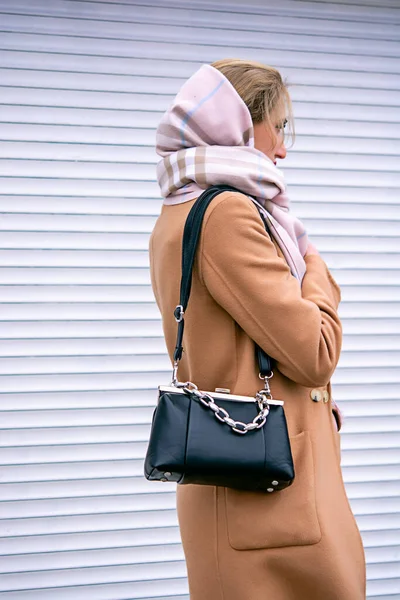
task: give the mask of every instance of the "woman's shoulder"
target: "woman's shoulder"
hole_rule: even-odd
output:
[[[243,235],[246,239],[251,231],[258,231],[263,237],[267,237],[264,225],[259,213],[258,209],[250,197],[244,193],[229,191],[225,191],[212,200],[205,213],[202,228],[202,245],[211,241],[212,245],[216,242],[216,238],[223,239],[241,238]]]
[[[258,210],[250,197],[244,193],[237,191],[224,191],[214,198],[207,210],[205,216],[207,220],[213,215],[213,218],[220,217],[230,220],[230,214],[235,214],[236,211],[253,214],[257,216]]]

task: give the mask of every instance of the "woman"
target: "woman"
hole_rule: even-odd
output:
[[[187,81],[164,116],[157,131],[157,152],[163,157],[158,166],[158,179],[165,202],[150,239],[151,282],[162,317],[166,343],[171,360],[176,340],[176,323],[172,316],[179,299],[182,236],[186,218],[201,190],[218,183],[230,184],[244,193],[223,192],[207,207],[195,264],[191,295],[185,317],[184,356],[179,364],[178,379],[195,383],[202,389],[228,388],[232,394],[253,396],[260,387],[254,341],[274,359],[273,397],[284,400],[296,475],[293,485],[272,495],[211,486],[182,485],[177,488],[178,517],[187,564],[191,600],[363,600],[365,596],[365,559],[360,535],[346,496],[340,466],[340,415],[332,399],[330,379],[339,359],[342,331],[337,311],[341,292],[315,247],[309,242],[302,223],[291,214],[282,173],[276,168],[276,160],[286,156],[283,128],[287,120],[291,123],[290,97],[278,71],[258,63],[231,59],[204,66]],[[270,236],[266,231],[258,210],[263,211],[269,223]]]

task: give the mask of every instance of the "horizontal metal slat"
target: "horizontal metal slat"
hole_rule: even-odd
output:
[[[80,444],[63,445],[60,443],[38,445],[13,446],[15,447],[6,446],[0,447],[0,465],[48,463],[60,461],[73,461],[75,462],[95,460],[119,460],[144,458],[147,449],[148,441],[147,439],[143,441],[122,441],[114,440],[114,442],[107,441],[103,443],[96,443],[91,440],[85,440]]]
[[[366,185],[360,186],[351,186],[351,188],[344,188],[337,182],[331,186],[327,187],[315,185],[311,181],[307,186],[299,185],[292,183],[290,187],[290,196],[293,202],[301,202],[314,203],[317,205],[322,201],[325,203],[333,203],[336,207],[340,207],[344,204],[349,203],[356,203],[363,206],[367,204],[367,211],[369,205],[376,204],[377,192],[372,188]],[[379,190],[379,197],[382,204],[398,204],[398,191],[394,188],[388,188]]]
[[[357,450],[384,449],[384,450],[393,448],[397,451],[400,447],[399,440],[399,436],[398,432],[389,433],[387,432],[379,432],[347,433],[344,429],[341,433],[341,447],[343,451],[350,450]]]
[[[164,112],[173,99],[173,95],[149,94],[121,91],[92,90],[86,85],[85,89],[62,89],[62,81],[57,85],[57,79],[52,86],[49,70],[48,80],[43,76],[39,82],[33,87],[26,85],[14,78],[12,83],[20,85],[9,85],[2,82],[1,89],[1,96],[2,104],[8,105],[25,106],[58,107],[85,109],[98,109],[131,111],[135,110]],[[392,90],[392,101],[395,106],[397,92]],[[49,67],[46,54],[46,66]],[[43,55],[40,59],[43,66]],[[150,148],[147,152],[151,155]],[[22,89],[25,93],[21,94]],[[385,103],[388,104],[388,98]],[[371,100],[368,104],[372,104]]]
[[[384,416],[400,416],[400,406],[397,399],[388,400],[384,400],[378,391],[374,400],[363,399],[361,400],[354,400],[352,395],[344,401],[342,405],[345,416],[350,418]],[[335,398],[337,398],[336,393],[335,394]]]
[[[1,31],[0,36],[0,47],[5,50],[14,51],[25,51],[26,57],[33,52],[42,52],[69,55],[71,60],[80,55],[85,55],[85,61],[81,61],[75,71],[88,70],[101,73],[140,74],[147,76],[165,76],[165,64],[172,75],[187,78],[205,62],[209,63],[214,61],[216,56],[237,54],[237,47],[233,45],[218,46],[211,44],[165,42],[162,38],[156,42],[144,40],[104,39],[66,36],[49,34],[42,36],[28,32],[20,33]],[[369,73],[367,80],[370,88],[382,88],[382,73],[394,74],[400,72],[400,60],[396,57],[386,56],[384,61],[380,56],[369,55],[368,61],[360,61],[359,56],[338,51],[334,48],[321,52],[312,47],[299,49],[295,52],[281,44],[270,44],[268,50],[268,63],[281,67],[302,68],[308,69],[311,62],[315,69],[350,71],[355,73],[357,80],[353,85],[366,86],[361,74],[365,72]],[[251,60],[260,60],[260,50],[256,46],[242,49],[242,57]],[[298,76],[296,83],[301,84],[306,83],[307,78]],[[383,81],[390,89],[389,77]],[[336,72],[336,80],[341,81],[341,74]],[[318,85],[327,78],[321,77]],[[165,61],[173,61],[170,65]]]
[[[397,285],[400,283],[400,271],[392,270],[389,272],[384,270],[372,269],[360,269],[351,271],[350,269],[345,271],[343,270],[339,270],[331,269],[331,273],[341,287],[349,284],[358,285],[366,285],[386,287],[386,286]]]
[[[183,6],[179,8],[158,6],[141,6],[97,4],[95,12],[93,6],[74,7],[73,3],[67,8],[60,2],[52,2],[51,6],[45,3],[37,1],[32,5],[19,1],[12,5],[8,3],[3,4],[1,9],[4,15],[8,13],[24,15],[82,19],[94,19],[104,21],[121,22],[126,23],[161,24],[168,25],[172,22],[178,25],[191,26],[195,23],[199,27],[210,27],[224,30],[234,28],[250,31],[278,31],[309,34],[308,35],[322,34],[336,36],[340,30],[342,36],[360,38],[365,38],[367,34],[372,39],[397,39],[397,31],[394,25],[389,22],[384,29],[379,23],[363,21],[352,20],[346,21],[346,12],[342,13],[342,18],[338,20],[315,17],[311,19],[304,17],[300,19],[290,15],[280,16],[266,6],[264,10],[268,19],[260,19],[259,12],[260,6],[256,14],[252,13],[252,7],[248,6],[245,22],[241,13],[223,11],[223,5],[217,10],[210,11],[193,8],[188,9]],[[379,19],[380,13],[375,14]]]
[[[135,183],[134,190],[132,188],[132,182],[119,180],[119,182],[106,180],[72,179],[64,179],[60,178],[52,179],[41,179],[18,177],[0,178],[0,185],[5,194],[14,194],[18,195],[23,194],[36,196],[42,194],[46,196],[61,195],[82,196],[82,194],[90,196],[102,196],[131,197],[133,192],[135,197],[150,198],[154,198],[159,197],[159,188],[155,181],[151,182],[147,181],[139,181]]]
[[[79,178],[83,177],[99,179],[108,179],[119,178],[127,180],[146,180],[150,181],[155,179],[155,164],[124,163],[102,162],[97,163],[78,161],[51,161],[29,160],[12,160],[4,159],[0,164],[0,177],[7,177],[21,176],[30,177],[38,177],[42,178],[59,176],[65,178]]]
[[[104,232],[106,235],[113,232],[134,234],[143,233],[148,234],[154,226],[156,220],[155,216],[137,215],[92,215],[70,214],[34,214],[14,213],[13,212],[2,214],[0,227],[2,231],[50,231],[54,232],[58,231],[97,232]]]
[[[52,444],[66,444],[87,443],[90,439],[90,443],[124,442],[139,441],[147,441],[150,428],[147,423],[139,425],[130,423],[122,425],[90,426],[91,428],[75,426],[53,428],[51,427],[43,428],[38,426],[36,429],[28,428],[23,429],[24,433],[23,439],[20,438],[20,431],[15,429],[2,429],[2,446],[22,446]],[[42,377],[31,378],[44,386],[44,381],[51,381],[57,378],[52,378]],[[34,390],[34,381],[31,381],[31,386],[26,388],[30,391]],[[92,378],[85,376],[87,380],[92,380],[92,389],[95,388]],[[105,379],[104,374],[100,374],[97,379]],[[123,373],[119,378],[124,382]],[[77,381],[77,376],[74,376],[72,380]],[[121,385],[120,388],[125,389],[128,387]],[[63,377],[65,383],[69,378]],[[29,379],[28,376],[19,379]],[[118,385],[114,385],[118,390]],[[21,384],[20,389],[24,387]],[[57,389],[57,385],[53,386]]]
[[[0,139],[8,141],[38,142],[43,142],[88,144],[109,145],[124,145],[129,147],[137,145],[148,146],[155,146],[155,129],[137,128],[132,129],[128,127],[124,128],[101,125],[91,126],[87,126],[83,124],[73,125],[72,123],[67,126],[54,124],[6,123],[0,121]],[[66,194],[60,192],[59,196],[65,196]],[[115,195],[115,192],[111,192],[110,196]]]
[[[376,106],[367,106],[361,105],[356,102],[356,98],[353,98],[353,102],[349,103],[316,102],[309,98],[308,101],[295,100],[294,107],[296,118],[313,119],[329,119],[341,121],[346,120],[350,121],[354,120],[361,121],[391,122],[396,123],[399,119],[399,109],[396,107],[391,107],[387,106],[382,109]]]
[[[383,318],[387,317],[391,318],[400,316],[400,303],[388,302],[384,304],[380,303],[367,302],[361,303],[349,303],[341,303],[339,310],[339,314],[345,318],[368,318],[372,319],[377,318]],[[144,311],[144,316],[147,314]]]
[[[327,264],[333,269],[352,269],[379,269],[384,262],[385,268],[389,270],[394,268],[399,264],[398,253],[395,252],[391,253],[387,248],[379,253],[379,247],[376,253],[374,248],[372,248],[370,253],[366,252],[353,253],[336,251],[336,254],[332,251],[321,250],[321,254]],[[390,278],[390,271],[388,271],[389,275]],[[384,261],[381,259],[384,257]]]
[[[360,531],[368,531],[375,530],[380,531],[391,528],[394,529],[398,528],[400,523],[400,513],[395,513],[391,514],[376,516],[377,515],[358,516],[357,521]],[[390,563],[384,566],[388,567]]]
[[[209,40],[209,29],[197,27],[193,20],[191,28],[179,26],[170,23],[168,27],[154,23],[150,25],[108,21],[96,21],[58,18],[54,17],[38,17],[30,15],[5,15],[2,20],[2,30],[6,32],[63,35],[105,39],[120,39],[140,41],[193,43],[206,44]],[[284,35],[270,31],[266,37],[265,32],[251,31],[251,46],[263,48],[271,47],[279,48],[283,46],[287,49],[296,50],[302,50],[306,48],[322,52],[329,52],[334,48],[339,52],[351,54],[397,57],[396,41],[362,39],[350,37],[315,35],[310,38],[303,34],[293,34],[286,31]],[[213,41],[215,45],[220,46],[230,44],[245,48],[249,46],[249,32],[236,29],[224,30],[219,28],[218,36],[214,36]]]
[[[129,267],[112,267],[108,268],[96,267],[52,267],[24,267],[18,266],[0,267],[0,285],[76,285],[83,281],[89,285],[128,285],[132,284],[141,285],[145,285],[150,283],[150,277],[149,268],[140,266],[134,268],[132,265]],[[139,321],[138,328],[140,329],[141,325]]]
[[[365,139],[350,138],[335,136],[330,137],[314,135],[308,135],[305,133],[298,135],[296,130],[296,138],[293,150],[290,148],[290,153],[294,150],[301,152],[308,152],[316,154],[320,152],[339,152],[346,155],[354,153],[366,156],[373,153],[372,148],[374,148],[376,153],[380,155],[398,155],[398,144],[397,140],[389,139],[379,139],[369,140]],[[149,138],[152,132],[148,130],[148,136]],[[144,136],[144,142],[147,137]]]
[[[375,384],[379,382],[383,384],[388,383],[399,383],[399,377],[395,372],[399,370],[395,368],[380,368],[379,371],[380,378],[376,377],[372,372],[372,368],[358,368],[352,367],[350,368],[344,368],[338,369],[335,373],[334,382],[341,384],[361,384],[368,383]]]
[[[32,231],[27,232],[13,231],[3,231],[0,240],[1,249],[24,249],[22,248],[56,250],[54,249],[84,250],[88,249],[97,250],[148,250],[149,242],[149,233],[117,233],[75,232],[60,232],[44,231],[40,232]]]
[[[400,480],[395,481],[381,481],[378,486],[375,482],[346,483],[346,490],[349,498],[352,499],[362,498],[377,499],[389,497],[398,497],[400,493]],[[369,531],[373,529],[381,530],[382,528],[374,527],[374,520],[368,521],[370,524],[359,528],[363,531]],[[394,529],[394,523],[388,523],[387,529]]]
[[[386,433],[393,433],[400,432],[400,417],[396,415],[391,416],[381,416],[365,417],[361,416],[353,417],[347,416],[343,425],[343,434],[362,434],[370,432],[371,434],[375,433],[379,435]],[[398,444],[400,447],[400,442]]]
[[[147,407],[135,407],[76,409],[64,409],[47,410],[43,409],[34,411],[27,410],[22,412],[18,411],[14,411],[10,409],[1,413],[1,427],[2,431],[15,428],[20,429],[28,428],[29,429],[47,427],[82,427],[116,425],[131,425],[150,424],[153,410],[154,410],[157,398],[155,393],[152,404]],[[121,469],[127,472],[137,469],[137,465],[121,464]],[[7,476],[7,468],[4,468],[3,474],[0,474],[0,481]],[[62,467],[60,467],[60,476],[62,471]]]
[[[21,375],[5,375],[1,376],[1,388],[4,393],[26,392],[67,391],[85,391],[108,390],[111,392],[115,390],[138,389],[150,389],[154,388],[162,382],[167,382],[171,380],[171,370],[157,373],[151,372],[130,373],[119,372],[117,377],[112,373],[98,372],[94,378],[92,374],[61,374]]]
[[[162,113],[138,111],[123,111],[115,109],[94,109],[53,107],[6,105],[2,104],[0,118],[2,122],[52,125],[74,125],[95,126],[99,127],[104,126],[104,123],[111,127],[126,127],[131,129],[140,128],[156,128],[161,118]],[[379,123],[379,128],[387,128],[387,125]],[[396,137],[395,129],[392,137]]]
[[[368,294],[370,301],[391,302],[400,300],[400,287],[396,286],[363,286],[342,286],[342,302],[363,302],[366,298],[365,294]],[[138,300],[147,300],[152,297],[151,290],[146,292],[145,286],[140,286],[137,295]]]
[[[111,267],[115,268],[124,267],[148,267],[149,263],[149,259],[147,250],[117,250],[113,251],[67,250],[39,250],[33,249],[29,251],[23,250],[0,250],[0,265],[3,267],[57,267]]]
[[[357,320],[343,319],[343,324],[345,335],[355,334],[356,335],[365,335],[365,331],[367,331],[371,334],[376,334],[380,335],[389,334],[396,334],[400,332],[400,322],[398,319],[376,320],[363,319]]]
[[[5,159],[34,159],[70,161],[109,161],[118,162],[147,163],[154,164],[161,158],[157,156],[154,148],[146,145],[118,145],[96,144],[69,144],[42,142],[32,142],[2,141],[0,144],[0,158]],[[30,208],[39,212],[37,205]],[[69,211],[67,203],[65,206],[65,212]],[[60,92],[64,97],[65,91]],[[132,212],[131,207],[127,211]],[[80,212],[84,212],[81,207]],[[31,90],[28,95],[31,96]]]
[[[326,18],[339,17],[345,20],[351,20],[360,21],[377,19],[381,18],[383,21],[391,19],[398,20],[398,14],[394,11],[392,7],[398,7],[393,1],[385,1],[384,5],[376,6],[376,1],[372,0],[363,0],[363,4],[348,5],[340,0],[333,3],[328,0],[319,0],[314,8],[314,2],[302,2],[300,6],[295,2],[288,0],[283,0],[280,4],[280,10],[282,14],[301,16],[310,15],[316,16],[317,15]],[[252,0],[250,4],[245,4],[240,0],[223,0],[223,5],[224,11],[231,12],[248,13],[251,6],[251,11],[261,15],[269,12],[268,8],[262,0]],[[211,0],[190,0],[187,2],[184,0],[168,0],[168,7],[185,7],[207,9],[213,10],[215,7]],[[152,5],[157,6],[160,4],[160,0],[153,0]],[[107,0],[97,0],[102,3]]]
[[[5,556],[1,556],[1,567],[3,571],[8,573],[24,571],[38,571],[54,569],[64,569],[127,564],[139,564],[146,563],[153,564],[156,570],[158,562],[180,561],[184,559],[181,546],[177,544],[161,545],[156,546],[119,548],[118,550],[112,549],[77,551],[70,551],[53,553],[25,555],[25,554]]]
[[[364,352],[350,352],[342,353],[339,366],[344,369],[360,368],[377,367],[387,367],[400,366],[400,353],[395,351],[383,352],[378,353],[373,351],[369,352],[365,350]]]
[[[0,285],[0,298],[6,302],[14,302],[18,303],[31,302],[109,302],[117,301],[124,302],[150,302],[154,300],[154,296],[150,285],[128,286],[114,286],[110,285],[102,286],[39,286],[31,287],[3,286]],[[378,294],[371,298],[372,300],[381,299],[382,291]],[[390,289],[386,294],[390,296]],[[393,288],[394,293],[397,288]]]
[[[368,598],[373,598],[378,596],[379,600],[397,600],[396,595],[396,594],[383,595],[379,593],[379,590],[375,591],[378,593],[371,593],[370,589],[368,589]]]
[[[367,591],[368,597],[376,597],[380,600],[385,600],[386,596],[381,594],[389,594],[388,600],[397,600],[396,598],[400,593],[400,578],[385,579],[379,578],[375,580],[368,580]]]
[[[2,322],[1,328],[3,338],[12,339],[53,338],[66,337],[75,338],[96,337],[108,337],[112,336],[121,337],[125,337],[146,336],[151,337],[163,335],[162,327],[160,319],[153,319],[127,320],[121,319],[112,321],[106,318],[99,321],[92,319],[85,321],[80,320],[56,321],[30,321],[32,320]]]
[[[345,219],[319,219],[317,214],[312,218],[305,218],[304,221],[310,236],[320,236],[327,239],[326,244],[327,248],[331,247],[332,241],[336,242],[340,240],[341,244],[338,250],[341,253],[348,251],[357,251],[357,247],[353,246],[348,238],[354,238],[356,242],[360,247],[359,252],[365,251],[364,241],[369,239],[370,249],[380,251],[384,246],[386,239],[389,243],[394,242],[391,247],[393,252],[400,251],[400,245],[396,246],[396,238],[400,229],[400,222],[393,220],[391,222],[383,220],[378,223],[372,220],[365,220],[360,218],[357,222],[348,221]],[[374,236],[373,243],[371,245],[371,237]]]
[[[368,565],[377,564],[381,564],[387,562],[391,562],[397,560],[400,550],[400,545],[398,546],[383,547],[371,548],[365,548],[366,561]]]
[[[349,467],[343,466],[342,470],[343,472],[343,477],[346,484],[364,483],[369,482],[375,483],[379,486],[383,482],[390,481],[400,481],[400,465],[359,465],[356,467]],[[399,511],[399,520],[400,518],[400,509]],[[385,528],[383,524],[381,528]]]
[[[398,465],[400,461],[400,444],[398,449],[392,448],[388,449],[384,448],[367,450],[369,449],[357,450],[342,450],[341,459],[341,463],[342,467],[350,466],[355,467],[359,465],[387,465],[391,464]],[[379,506],[374,502],[370,509],[377,508],[379,511]]]
[[[28,589],[35,587],[39,589],[53,586],[58,587],[77,585],[89,585],[129,581],[133,582],[154,581],[154,563],[138,565],[132,564],[81,568],[75,568],[34,571],[6,574],[0,575],[0,591],[7,591]],[[184,561],[162,562],[157,564],[157,578],[166,580],[186,577],[186,570]]]
[[[137,337],[131,338],[96,338],[54,339],[41,339],[31,340],[27,339],[17,340],[4,340],[0,339],[0,356],[6,357],[17,356],[56,356],[111,355],[116,354],[121,355],[128,354],[132,355],[147,354],[166,354],[166,345],[163,337]]]
[[[398,400],[398,389],[395,384],[385,383],[378,381],[374,384],[369,382],[351,382],[347,385],[343,383],[341,385],[336,379],[336,375],[333,376],[333,389],[336,399],[342,401],[351,400],[355,401],[370,400]]]
[[[352,335],[346,332],[345,332],[342,349],[343,352],[352,352],[378,350],[379,351],[400,350],[400,341],[399,336],[394,333],[391,335],[367,335],[369,334],[361,335]]]
[[[380,580],[387,581],[388,579],[397,577],[399,573],[399,564],[398,560],[394,561],[381,564],[373,564],[368,566],[368,577],[369,581]],[[400,583],[400,579],[397,581]],[[400,586],[399,584],[399,590],[400,592]]]
[[[128,577],[124,583],[116,582],[100,584],[85,584],[76,586],[25,589],[18,591],[3,592],[2,596],[11,600],[33,599],[37,598],[38,590],[40,590],[40,600],[54,600],[55,594],[58,600],[68,600],[73,596],[74,600],[115,600],[116,594],[121,598],[128,598],[132,600],[157,600],[163,594],[161,600],[188,600],[188,588],[186,578],[148,581],[130,581]]]
[[[69,303],[55,303],[15,304],[4,303],[2,307],[1,320],[27,320],[53,320],[84,319],[82,320],[99,319],[139,319],[143,318],[148,319],[159,319],[159,310],[154,303],[120,303],[116,302],[112,303],[88,303],[70,304]],[[386,314],[394,312],[389,304],[385,309]],[[369,306],[366,305],[366,313]],[[370,308],[375,308],[372,304]]]
[[[47,213],[56,214],[83,215],[136,216],[140,215],[151,216],[159,216],[162,206],[162,200],[160,196],[156,199],[146,198],[141,199],[112,197],[108,198],[96,197],[98,198],[80,197],[39,197],[31,198],[24,196],[9,196],[2,194],[0,197],[0,213],[12,213],[40,214]],[[396,211],[396,206],[388,205],[387,211],[393,210]],[[367,206],[366,211],[371,210]]]
[[[180,537],[178,527],[136,529],[107,530],[94,532],[53,534],[47,535],[31,535],[24,537],[19,536],[13,537],[0,537],[0,556],[7,555],[55,552],[61,552],[110,548],[133,547],[144,547],[165,544],[180,544]]]
[[[353,499],[351,503],[353,511],[356,517],[364,515],[387,515],[391,513],[395,514],[400,512],[398,511],[400,497],[388,498],[383,498],[378,502],[374,499]]]
[[[117,477],[93,479],[72,479],[64,481],[55,481],[35,482],[34,486],[28,483],[19,483],[1,484],[2,501],[18,501],[40,499],[109,496],[154,493],[166,493],[175,491],[176,484],[171,483],[149,482],[142,476],[135,477]],[[1,522],[2,536],[30,535],[50,533],[96,531],[115,529],[136,529],[156,527],[171,527],[177,525],[175,510],[166,510],[131,513],[106,513],[99,515],[89,515],[65,517],[53,517],[49,515],[45,518],[27,521]],[[395,482],[383,482],[390,493],[395,488]]]
[[[62,499],[58,498],[47,500],[40,499],[36,500],[9,501],[0,501],[0,519],[29,518],[67,516],[90,514],[122,513],[152,511],[174,510],[176,502],[175,490],[167,493],[130,494],[115,496],[100,496],[87,498],[81,497]],[[6,570],[2,558],[0,568]],[[389,512],[390,506],[386,502],[387,506],[386,512]]]
[[[284,166],[285,172],[289,169],[339,169],[344,171],[363,170],[369,170],[379,169],[383,171],[394,171],[399,161],[399,156],[393,156],[383,154],[381,157],[375,157],[364,154],[358,154],[354,153],[350,154],[344,153],[340,153],[339,147],[337,152],[325,153],[315,148],[314,153],[310,152],[299,152],[295,143],[294,148],[289,150]],[[314,113],[316,118],[318,118],[319,111],[315,110],[315,105],[310,105],[307,109],[309,113]],[[300,108],[296,105],[296,114],[302,113]],[[344,119],[348,117],[343,114]],[[400,156],[400,143],[399,145],[399,154]],[[282,166],[279,162],[277,166]],[[396,112],[400,113],[399,108]]]
[[[395,0],[386,0],[377,7],[376,0],[363,0],[363,4],[346,6],[344,8],[341,1],[333,3],[323,0],[318,2],[315,9],[312,2],[302,2],[300,8],[294,0],[283,0],[279,7],[281,14],[287,17],[311,17],[327,19],[339,18],[344,21],[377,22],[382,18],[382,22],[390,22],[391,19],[396,21],[397,13],[393,8],[397,7]],[[212,14],[223,10],[228,19],[231,14],[241,13],[259,15],[276,15],[276,7],[271,12],[271,7],[258,0],[252,0],[251,4],[244,5],[240,0],[223,0],[217,9],[214,4],[208,0],[191,0],[187,3],[180,0],[171,0],[165,1],[153,0],[146,5],[151,8],[161,7],[185,9],[190,8],[193,13],[197,10],[210,10]],[[96,5],[101,14],[110,14],[104,12],[110,9],[106,0],[97,0]],[[36,7],[44,5],[42,0],[35,0],[32,6]],[[110,10],[122,10],[118,7],[125,4],[120,1],[115,3],[115,8]],[[5,7],[13,4],[7,0]],[[111,14],[106,18],[112,18]],[[139,4],[140,9],[143,4]],[[138,5],[135,1],[134,6]]]

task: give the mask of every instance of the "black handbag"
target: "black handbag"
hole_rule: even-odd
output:
[[[274,492],[288,487],[294,481],[294,469],[285,415],[282,400],[273,400],[268,381],[273,375],[271,358],[256,344],[256,354],[261,378],[266,386],[256,393],[254,397],[231,395],[228,390],[200,391],[193,382],[179,382],[177,378],[178,363],[182,356],[183,348],[184,315],[190,295],[193,265],[204,214],[210,202],[222,191],[240,191],[230,186],[218,185],[207,189],[196,201],[190,211],[185,224],[183,239],[180,303],[173,312],[178,325],[172,380],[170,386],[158,386],[158,402],[154,412],[144,468],[146,478],[150,480],[175,482],[181,484],[215,485],[253,491]],[[268,231],[267,223],[261,216]]]

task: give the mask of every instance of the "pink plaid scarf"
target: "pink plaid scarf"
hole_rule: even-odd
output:
[[[250,112],[226,77],[211,65],[203,65],[182,87],[171,106],[164,115],[157,130],[156,151],[162,158],[157,167],[158,181],[165,204],[178,204],[197,198],[205,188],[217,184],[229,184],[249,195],[268,220],[271,232],[285,256],[292,273],[301,283],[306,269],[303,257],[307,249],[308,239],[304,226],[290,211],[283,174],[266,155],[254,148],[254,134]]]

